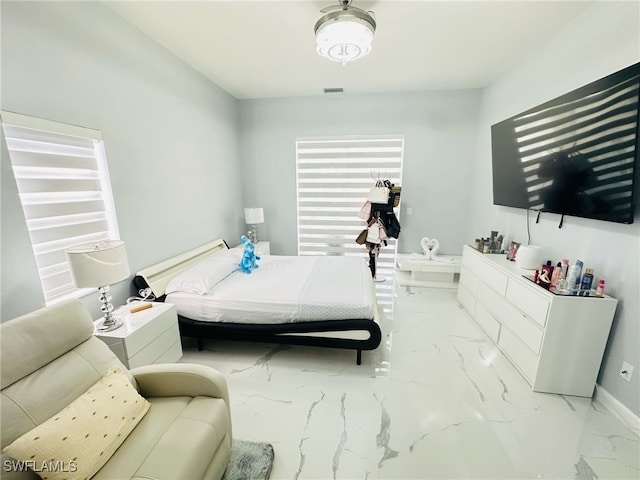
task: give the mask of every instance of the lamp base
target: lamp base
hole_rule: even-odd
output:
[[[123,320],[114,316],[113,314],[114,308],[110,301],[111,301],[110,288],[109,286],[99,287],[101,306],[101,310],[104,314],[104,320],[98,325],[97,330],[101,332],[113,331],[123,325]]]
[[[101,332],[106,332],[114,330],[122,326],[123,324],[123,320],[118,318],[113,317],[110,322],[108,318],[104,320],[95,328]]]
[[[249,226],[251,227],[247,232],[247,236],[249,239],[253,244],[257,244],[258,243],[257,236],[257,225],[253,224]]]

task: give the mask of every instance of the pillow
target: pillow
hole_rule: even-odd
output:
[[[238,268],[238,264],[229,260],[225,261],[214,261],[206,260],[186,270],[175,277],[169,282],[164,293],[182,292],[202,295],[208,293],[211,288],[231,274]]]
[[[233,262],[237,264],[240,262],[243,252],[243,244],[238,245],[238,246],[223,250],[208,258],[206,261],[222,262],[229,261]]]
[[[24,462],[40,476],[49,480],[58,480],[66,478],[90,478],[104,465],[136,426],[147,412],[150,406],[149,402],[138,394],[125,373],[119,367],[114,367],[86,392],[57,414],[20,437],[3,449],[3,452],[20,461]]]

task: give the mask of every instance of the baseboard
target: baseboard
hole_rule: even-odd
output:
[[[615,398],[600,385],[596,383],[596,392],[595,399],[599,401],[603,406],[618,418],[640,438],[640,417],[636,415],[627,407]]]

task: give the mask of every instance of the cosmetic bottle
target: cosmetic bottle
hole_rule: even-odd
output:
[[[547,273],[547,276],[550,283],[553,273],[553,268],[551,260],[548,260],[545,265],[542,265],[541,270]]]
[[[540,274],[538,280],[538,284],[544,288],[548,290],[549,289],[551,284],[551,280],[549,276],[548,275],[548,270],[544,269]]]
[[[602,297],[604,294],[605,281],[604,279],[600,279],[596,290],[596,296]]]
[[[562,259],[561,264],[561,271],[560,278],[556,290],[559,293],[564,294],[568,293],[568,288],[567,277],[569,265],[569,259]]]
[[[566,278],[569,266],[569,260],[567,259],[562,259],[561,261],[561,265],[562,269],[561,278],[567,279]]]
[[[591,268],[586,268],[585,272],[582,278],[580,289],[583,293],[584,291],[587,296],[590,291],[592,286],[593,280],[593,269]]]
[[[574,264],[569,268],[566,281],[566,286],[565,293],[575,294],[577,290],[576,283],[579,282],[579,276],[580,268],[578,264]]]
[[[580,289],[581,281],[582,277],[583,263],[581,260],[576,260],[575,266],[577,267],[577,272],[575,280],[574,278],[574,283],[569,282],[569,286],[572,290],[576,290],[576,291]]]
[[[553,287],[557,287],[558,283],[559,283],[562,271],[561,261],[560,263],[559,261],[553,271],[553,273],[551,279],[551,286]]]

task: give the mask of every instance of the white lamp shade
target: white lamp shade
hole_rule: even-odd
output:
[[[374,13],[348,5],[352,2],[343,1],[341,7],[326,8],[321,10],[324,14],[316,23],[314,29],[316,36],[316,48],[319,55],[344,64],[362,57],[370,53],[373,39],[376,28],[376,23]]]
[[[250,225],[263,223],[264,219],[263,208],[251,207],[253,208],[244,208],[244,213],[245,223]]]
[[[130,273],[124,242],[117,240],[107,240],[105,241],[91,242],[69,247],[65,252],[70,268],[74,284],[79,288],[90,288],[107,286],[127,278]]]
[[[361,19],[353,17],[349,17],[345,19],[338,18],[321,26],[316,33],[316,45],[318,54],[338,62],[345,62],[357,59],[370,53],[374,32],[372,26],[367,22]]]

